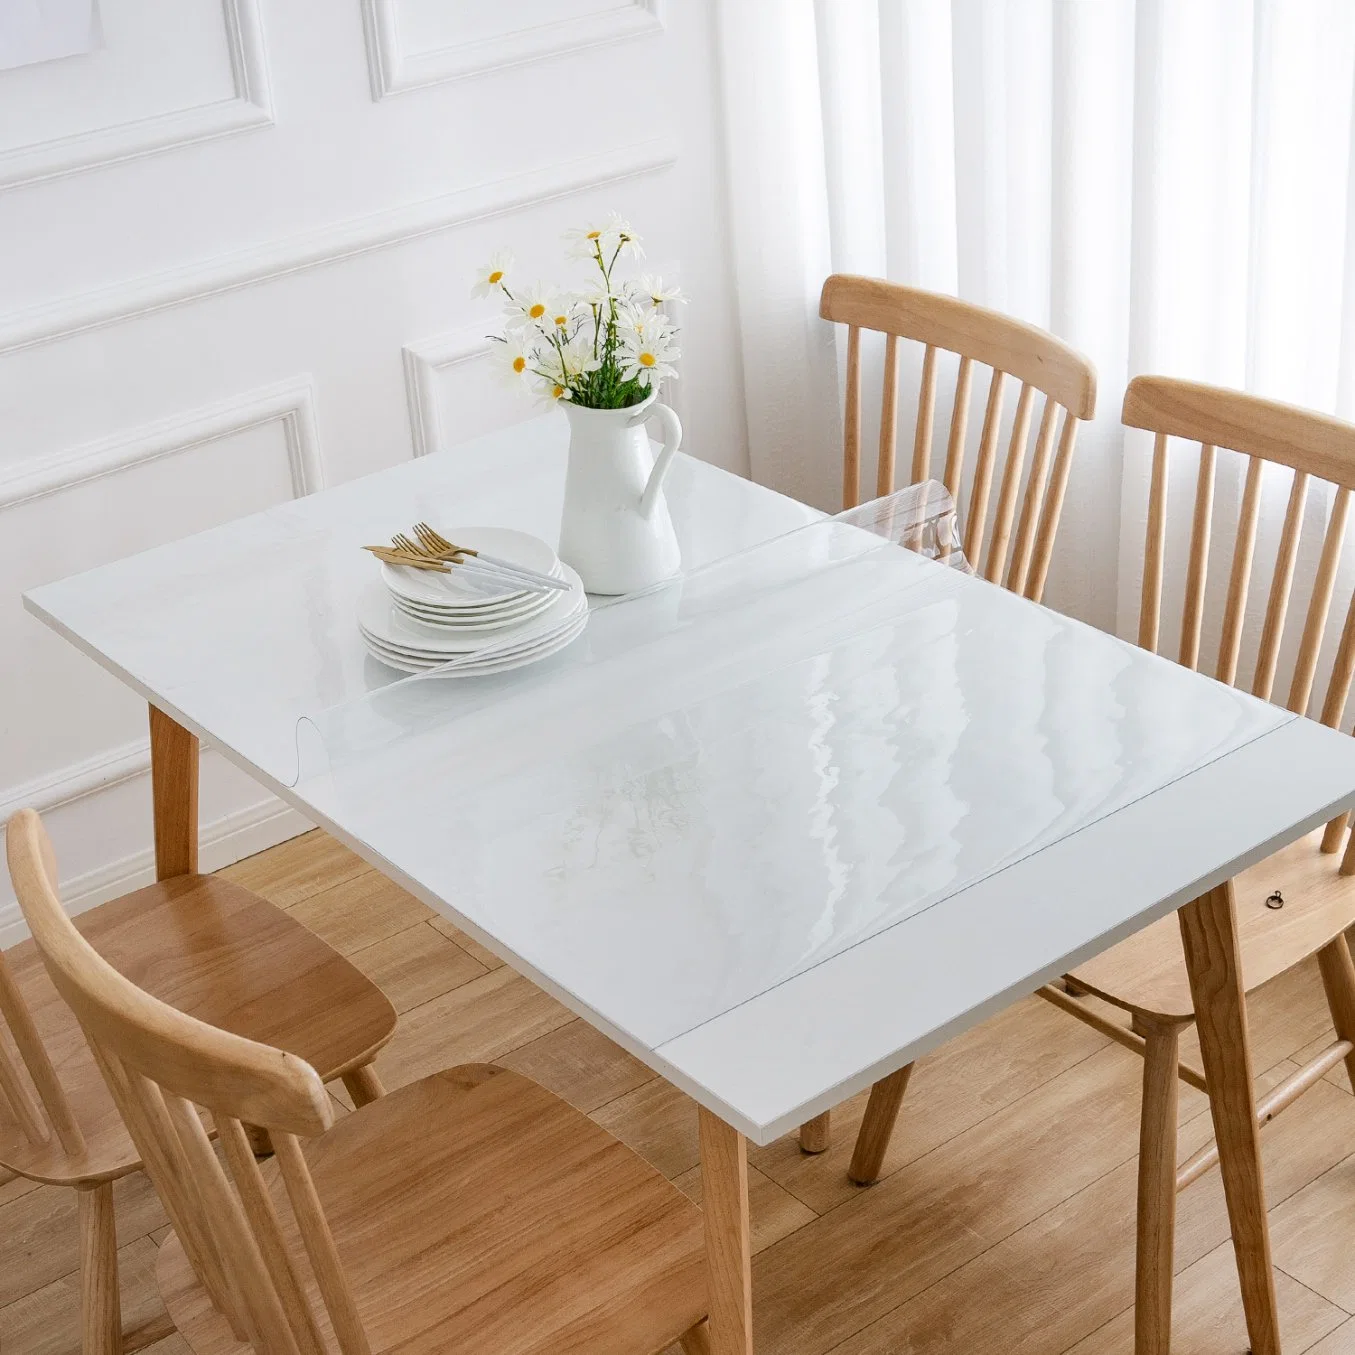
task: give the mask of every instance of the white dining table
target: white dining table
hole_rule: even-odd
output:
[[[162,877],[196,868],[198,740],[204,740],[693,1098],[699,1107],[713,1349],[720,1355],[753,1349],[746,1146],[779,1137],[1172,909],[1180,912],[1253,1350],[1273,1355],[1279,1343],[1230,878],[1355,803],[1355,742],[691,457],[677,458],[665,490],[684,556],[684,578],[645,597],[598,605],[581,639],[542,665],[495,677],[404,677],[366,655],[354,618],[355,597],[376,567],[359,548],[414,523],[511,526],[557,539],[567,447],[565,419],[553,414],[32,591],[25,606],[150,702],[157,866]]]

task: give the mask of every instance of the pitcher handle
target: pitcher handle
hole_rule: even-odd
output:
[[[655,461],[639,503],[639,513],[646,519],[652,516],[665,478],[682,440],[682,429],[678,417],[670,407],[662,404],[654,404],[636,422],[646,422],[651,419],[657,419],[662,425],[663,445]]]

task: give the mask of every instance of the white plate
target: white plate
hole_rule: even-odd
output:
[[[554,637],[509,656],[467,661],[445,671],[445,677],[469,677],[507,672],[545,659],[564,649],[580,635],[587,625],[588,615],[587,610],[567,626],[561,628]],[[448,659],[436,661],[422,660],[397,655],[364,636],[369,654],[379,662],[402,672],[411,674],[429,672],[441,667]]]
[[[582,609],[544,631],[533,630],[526,638],[500,641],[489,647],[479,650],[456,652],[423,649],[405,644],[393,643],[370,631],[359,622],[359,631],[367,643],[395,656],[417,663],[438,664],[454,660],[470,663],[480,661],[491,662],[511,657],[552,641],[562,632],[577,624],[581,617],[586,615],[586,607]]]
[[[569,592],[560,594],[539,614],[487,631],[469,632],[425,623],[410,616],[400,609],[377,580],[372,580],[358,596],[357,611],[360,629],[388,648],[430,658],[468,653],[514,641],[525,643],[550,633],[560,624],[588,607],[580,577],[565,565],[563,577],[571,586]]]
[[[494,649],[478,654],[439,654],[417,653],[384,643],[363,629],[359,631],[369,650],[400,664],[419,669],[437,667],[447,663],[455,663],[459,669],[469,672],[484,667],[497,667],[503,663],[514,664],[521,658],[540,652],[551,650],[568,636],[573,635],[587,620],[588,614],[586,610],[546,634],[527,642]]]
[[[453,658],[471,658],[480,653],[507,654],[532,645],[552,636],[587,611],[587,598],[580,596],[576,604],[521,624],[467,635],[426,626],[396,613],[383,617],[377,606],[361,609],[357,624],[363,635],[389,651],[414,659],[441,662]]]
[[[472,630],[500,628],[516,621],[524,621],[544,611],[556,600],[556,593],[533,595],[509,608],[491,609],[469,613],[449,613],[411,603],[399,597],[392,597],[394,604],[401,612],[425,624],[446,629]]]
[[[436,659],[409,655],[392,650],[364,634],[364,642],[370,654],[406,671],[429,671],[454,663],[456,673],[470,675],[481,672],[504,671],[554,652],[568,643],[581,631],[587,621],[587,613],[559,629],[549,637],[529,646],[516,648],[510,653],[494,652],[492,656],[483,658],[472,656],[442,656]]]
[[[409,601],[442,608],[474,609],[532,595],[510,585],[501,585],[454,571],[444,574],[423,570],[413,570],[382,564],[382,577],[390,591]],[[458,544],[502,558],[546,574],[556,574],[557,558],[553,549],[545,542],[527,533],[505,528],[479,527],[457,527],[442,531],[442,535]]]
[[[543,605],[554,597],[557,590],[523,590],[501,597],[496,596],[481,605],[464,606],[450,605],[446,606],[431,602],[415,601],[390,588],[390,582],[383,573],[389,591],[404,607],[453,619],[476,621],[487,617],[507,614],[527,608]],[[425,579],[438,580],[445,576],[424,572],[421,577]],[[561,578],[561,568],[558,564],[552,575]],[[400,572],[413,575],[416,571],[405,570]],[[395,572],[390,566],[383,566],[383,570],[390,569]]]

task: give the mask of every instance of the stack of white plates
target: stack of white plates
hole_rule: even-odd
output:
[[[534,592],[479,578],[455,569],[445,574],[382,564],[380,581],[375,580],[359,595],[358,624],[369,652],[382,663],[407,673],[422,672],[455,662],[447,671],[449,676],[468,676],[504,672],[544,659],[564,648],[582,632],[589,614],[582,582],[543,540],[508,528],[454,528],[443,533],[449,540],[556,577],[569,584],[569,591]]]

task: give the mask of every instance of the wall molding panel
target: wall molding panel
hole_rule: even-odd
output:
[[[6,790],[0,802],[0,821],[5,821],[21,808],[28,807],[45,814],[148,773],[150,768],[149,741],[141,740],[105,752]]]
[[[312,380],[306,376],[234,397],[185,415],[180,414],[62,453],[31,459],[0,480],[0,511],[124,470],[206,445],[228,436],[275,422],[282,424],[293,495],[299,498],[323,487]],[[0,822],[25,805],[46,816],[73,816],[74,824],[105,822],[118,817],[119,789],[150,775],[149,743],[144,739],[124,744],[16,785],[0,789]],[[313,825],[276,798],[271,796],[204,826],[200,834],[203,871],[212,870],[308,830]],[[69,912],[76,913],[154,881],[154,851],[148,847],[63,881],[62,898]],[[0,900],[0,950],[28,935],[16,902]],[[204,759],[220,756],[204,744]],[[68,835],[79,840],[79,828]]]
[[[677,145],[673,138],[660,138],[515,175],[330,226],[307,234],[230,254],[206,264],[170,270],[95,292],[0,315],[0,354],[48,343],[194,301],[226,293],[579,193],[670,168],[677,160]]]
[[[276,420],[283,424],[294,496],[301,497],[324,486],[316,426],[313,385],[309,376],[235,397],[187,415],[176,415],[66,451],[40,456],[21,462],[0,476],[0,511],[133,467],[140,466]]]
[[[0,152],[0,190],[11,188],[272,124],[274,119],[259,0],[222,0],[224,26],[234,85],[234,98],[168,111],[157,115]]]
[[[265,799],[202,826],[199,833],[199,869],[208,873],[310,830],[314,826],[297,811],[271,795]],[[61,898],[67,913],[74,915],[155,881],[154,848],[147,847],[120,859],[61,881]],[[4,901],[0,903],[0,951],[29,936],[17,902]],[[97,801],[90,811],[97,814]],[[143,774],[149,775],[149,762]]]
[[[425,52],[410,53],[401,49],[396,0],[361,0],[372,97],[375,101],[400,93],[546,59],[569,55],[597,46],[660,33],[663,29],[658,0],[632,0],[625,6],[509,32],[486,39],[459,43]]]
[[[440,450],[444,446],[442,425],[435,387],[437,374],[442,371],[487,356],[492,342],[484,336],[482,325],[461,329],[405,346],[402,350],[408,408],[414,457],[423,456]]]

